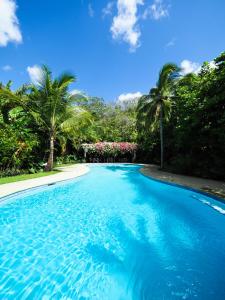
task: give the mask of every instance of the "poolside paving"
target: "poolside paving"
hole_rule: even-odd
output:
[[[224,199],[225,199],[225,182],[202,178],[189,176],[170,173],[165,171],[159,170],[159,166],[155,165],[144,165],[144,167],[140,170],[143,174],[156,179],[164,181],[182,185],[188,187],[189,187],[206,192],[210,194],[215,195]]]
[[[197,189],[220,197],[225,199],[225,182],[207,179],[176,174],[171,173],[164,171],[159,170],[159,167],[155,165],[149,165],[145,164],[141,170],[144,175],[163,181],[170,182]],[[56,168],[62,172],[56,174],[38,178],[31,179],[0,185],[0,198],[18,192],[28,189],[45,185],[51,184],[62,181],[72,179],[85,174],[89,172],[88,164],[78,164],[74,165]]]
[[[18,192],[32,188],[41,186],[51,184],[58,182],[75,178],[83,175],[90,171],[89,170],[88,166],[85,164],[77,164],[75,165],[68,166],[64,167],[60,167],[56,169],[62,171],[56,174],[42,177],[38,178],[31,179],[0,185],[0,198]]]

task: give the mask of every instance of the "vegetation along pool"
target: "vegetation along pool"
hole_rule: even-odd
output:
[[[7,198],[0,202],[0,299],[110,299],[114,300],[137,299],[225,299],[225,205],[211,198],[193,191],[166,184],[148,178],[139,173],[139,165],[109,164],[91,166],[90,173],[80,178],[50,186],[27,191]]]

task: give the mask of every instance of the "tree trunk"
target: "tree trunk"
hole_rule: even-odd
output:
[[[163,111],[162,106],[161,104],[160,113],[160,138],[161,154],[161,169],[163,169],[164,162],[163,159],[163,155],[164,157],[163,152]]]
[[[49,156],[47,164],[45,168],[45,171],[51,171],[53,168],[54,152],[54,136],[51,132],[50,137],[50,141]]]

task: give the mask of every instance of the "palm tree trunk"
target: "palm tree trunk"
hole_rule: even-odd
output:
[[[50,142],[49,155],[47,164],[45,168],[45,171],[51,171],[53,169],[54,153],[54,136],[52,132],[50,134]]]
[[[163,145],[164,147],[163,142],[163,112],[162,105],[161,103],[160,114],[160,137],[161,153],[161,169],[163,169],[164,162],[163,159],[163,147],[164,149]]]

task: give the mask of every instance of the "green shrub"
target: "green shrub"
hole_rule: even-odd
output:
[[[71,155],[67,155],[59,157],[56,158],[56,165],[65,164],[73,163],[78,162],[77,156],[75,155],[69,154]]]

